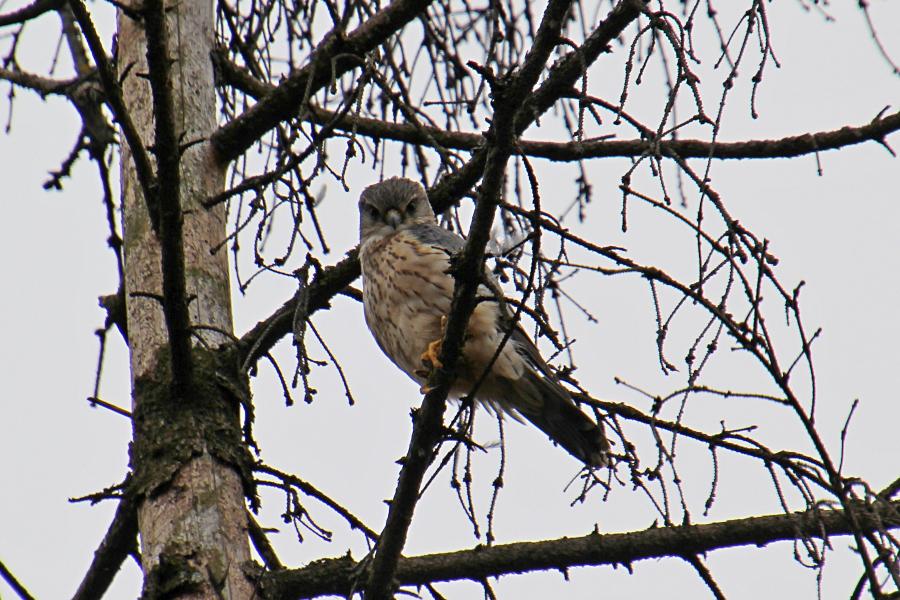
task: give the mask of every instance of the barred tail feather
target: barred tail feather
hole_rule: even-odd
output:
[[[527,381],[529,391],[540,398],[529,398],[528,406],[519,408],[519,413],[542,431],[553,441],[590,467],[598,467],[607,464],[609,447],[602,424],[596,423],[578,408],[566,390],[556,382],[535,373],[526,373],[523,379]]]

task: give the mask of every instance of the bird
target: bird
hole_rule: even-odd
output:
[[[391,361],[418,384],[424,387],[432,368],[438,365],[440,346],[451,305],[455,281],[450,273],[451,257],[463,250],[465,239],[439,225],[423,187],[410,179],[393,177],[366,187],[359,197],[359,255],[362,275],[364,318],[378,346]],[[569,392],[562,386],[531,340],[509,314],[499,286],[486,268],[477,295],[495,300],[479,302],[468,321],[465,340],[449,395],[458,399],[469,395],[477,385],[473,399],[490,410],[528,421],[589,468],[608,464],[609,446],[601,422],[596,423],[577,407]],[[493,364],[494,355],[505,338],[506,342]]]

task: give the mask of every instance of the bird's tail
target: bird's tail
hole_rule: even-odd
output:
[[[591,467],[598,467],[607,464],[609,447],[602,424],[596,423],[578,408],[567,391],[558,383],[533,372],[529,372],[524,375],[530,395],[539,396],[539,402],[528,402],[528,408],[519,408],[519,413],[572,455]],[[529,398],[529,400],[538,400],[538,398]]]

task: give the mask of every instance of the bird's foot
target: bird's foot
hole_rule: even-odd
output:
[[[423,368],[417,370],[415,374],[421,376],[427,380],[433,372],[443,366],[439,358],[442,346],[442,339],[437,339],[429,344],[425,351],[421,354],[420,358]],[[420,389],[421,394],[426,394],[433,389],[426,382]]]
[[[443,366],[439,358],[442,346],[442,339],[437,339],[430,343],[420,357],[423,368],[416,371],[416,374],[422,376],[428,376],[435,370]]]
[[[442,348],[442,339],[437,339],[429,344],[426,350],[420,357],[422,364],[432,371],[441,368],[443,365],[439,358]]]
[[[438,369],[442,368],[443,364],[439,358],[442,348],[442,341],[446,328],[447,320],[447,316],[442,316],[440,323],[441,337],[431,342],[420,356],[420,360],[423,368],[416,370],[415,374],[427,380]],[[420,388],[420,393],[425,394],[429,393],[433,388],[426,383]]]

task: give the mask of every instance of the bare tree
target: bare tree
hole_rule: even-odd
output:
[[[1,14],[3,62],[0,77],[10,88],[9,107],[18,89],[66,97],[83,121],[71,152],[44,186],[60,190],[83,154],[96,165],[122,285],[101,301],[109,314],[102,337],[114,326],[129,343],[133,406],[127,411],[99,398],[100,367],[92,400],[132,419],[131,471],[123,482],[86,499],[116,499],[119,510],[74,597],[100,598],[129,554],[142,564],[145,597],[301,598],[333,594],[379,599],[409,590],[443,598],[435,583],[474,580],[493,598],[491,577],[670,556],[688,562],[716,598],[725,597],[704,557],[718,549],[793,539],[798,562],[822,571],[834,536],[850,535],[860,562],[859,582],[847,592],[881,598],[899,594],[900,478],[881,488],[843,470],[845,423],[838,450],[825,443],[816,414],[815,342],[820,333],[803,324],[799,283],[783,280],[771,242],[747,226],[710,178],[720,160],[797,157],[876,141],[892,154],[887,137],[900,128],[900,113],[887,110],[836,130],[731,142],[719,141],[727,110],[740,97],[757,118],[756,93],[777,61],[767,2],[749,0],[720,12],[709,0],[685,2],[461,2],[414,0],[383,2],[117,2],[116,42],[101,37],[84,0],[37,0]],[[360,165],[372,168],[371,180],[401,172],[422,182],[443,225],[466,235],[466,247],[453,261],[456,290],[443,341],[442,368],[434,372],[418,409],[385,524],[374,529],[307,480],[266,463],[253,436],[254,400],[250,378],[271,365],[289,406],[298,388],[307,403],[315,398],[314,376],[335,368],[352,403],[352,384],[311,319],[341,295],[359,301],[357,252],[325,267],[331,233],[320,221],[323,182],[351,189],[347,173]],[[559,375],[582,406],[605,424],[615,444],[609,466],[579,472],[574,503],[630,494],[645,500],[657,526],[634,531],[496,544],[492,525],[504,476],[504,421],[496,417],[500,457],[490,483],[472,477],[487,451],[474,422],[492,418],[466,401],[446,404],[461,346],[485,260],[508,289],[512,313],[555,355]],[[580,380],[570,322],[594,318],[583,303],[585,280],[650,297],[659,375],[620,383],[626,402],[598,399]],[[371,550],[365,558],[326,558],[297,569],[283,565],[256,518],[261,487],[284,493],[286,522],[328,538],[303,503],[314,498],[362,535]],[[450,482],[481,546],[439,554],[403,556],[416,505],[436,479]],[[747,457],[745,468],[767,472],[783,513],[696,524],[717,499],[721,455]],[[264,279],[296,279],[296,293],[276,304],[247,332],[233,331],[230,286],[243,292]],[[20,66],[30,24],[58,18],[60,49],[74,65],[70,78],[32,72]],[[664,227],[668,242],[627,249],[609,244],[591,219],[592,201],[618,202],[621,230]],[[803,439],[795,448],[770,447],[752,425],[726,426],[735,401],[796,426]],[[712,476],[683,476],[682,446],[709,452]],[[759,375],[721,385],[715,370],[725,353]],[[858,5],[888,72],[896,68],[865,2]],[[611,158],[628,159],[615,182],[597,175],[598,165]],[[695,419],[692,406],[715,400],[713,419]],[[272,351],[286,337],[295,345],[293,363]],[[633,111],[636,96],[653,98],[657,109]],[[477,511],[472,497],[488,495],[488,511]],[[355,208],[342,208],[345,223],[355,223]],[[573,194],[546,193],[564,181]],[[328,357],[317,361],[312,344]]]

